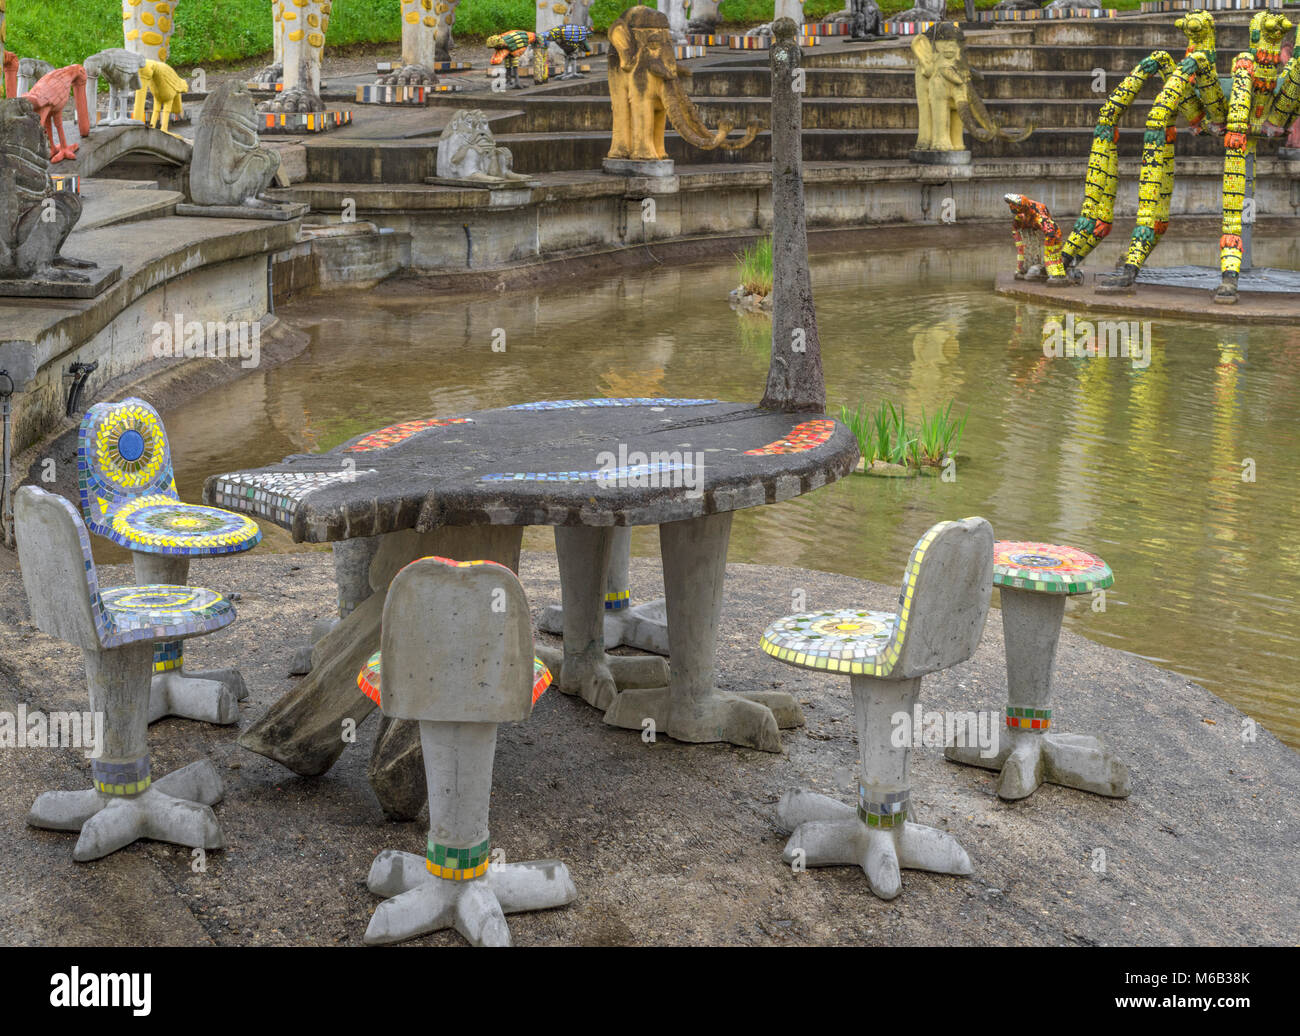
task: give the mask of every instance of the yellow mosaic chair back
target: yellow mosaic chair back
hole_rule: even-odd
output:
[[[159,585],[100,588],[86,528],[72,504],[60,496],[29,486],[21,488],[15,498],[16,538],[22,577],[34,624],[44,632],[92,653],[140,642],[173,641],[211,632],[231,624],[237,618],[232,604],[216,592],[200,587]]]
[[[779,660],[803,668],[893,680],[913,679],[969,660],[978,645],[987,616],[993,582],[993,531],[986,519],[975,517],[935,524],[917,542],[906,567],[897,613],[855,609],[839,609],[788,616],[769,626],[760,643],[763,650]]]
[[[80,427],[77,456],[80,506],[89,530],[129,550],[191,557],[227,554],[247,550],[260,541],[261,533],[255,521],[229,511],[181,502],[176,491],[170,450],[161,418],[152,405],[133,397],[117,403],[97,403],[86,412]]]

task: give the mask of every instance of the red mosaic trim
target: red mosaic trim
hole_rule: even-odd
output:
[[[824,444],[831,438],[835,427],[835,421],[828,419],[820,419],[799,424],[792,429],[788,436],[760,448],[745,451],[745,455],[779,455],[807,451]]]
[[[393,425],[368,434],[356,443],[346,448],[344,452],[366,452],[389,448],[408,439],[417,433],[431,427],[439,427],[458,424],[471,423],[469,418],[432,418],[414,420]]]

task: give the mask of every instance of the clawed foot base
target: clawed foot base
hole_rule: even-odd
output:
[[[434,86],[438,81],[437,77],[432,71],[421,65],[406,65],[396,71],[382,75],[375,81],[379,85],[402,86]]]
[[[670,675],[667,660],[651,656],[615,656],[601,652],[595,655],[571,655],[566,659],[561,650],[544,646],[536,646],[535,653],[551,671],[561,693],[578,696],[595,708],[607,710],[619,692],[628,689],[667,685]]]
[[[647,719],[653,721],[654,730],[680,741],[695,743],[722,742],[777,753],[783,752],[778,729],[800,726],[804,723],[802,711],[793,697],[783,692],[769,691],[740,694],[717,692],[706,699],[675,703],[666,687],[622,690],[603,717],[607,724],[627,729],[643,730]]]
[[[576,891],[566,866],[556,859],[515,864],[493,864],[482,878],[460,882],[434,877],[427,869],[425,856],[385,849],[374,861],[367,882],[370,891],[385,898],[371,918],[364,940],[369,946],[393,943],[453,927],[473,946],[509,946],[512,938],[504,914],[562,907],[576,899]]]
[[[247,688],[238,670],[218,670],[189,674],[180,669],[153,675],[151,682],[148,722],[152,723],[164,717],[172,716],[220,725],[235,724],[238,719],[238,701],[248,698]]]
[[[607,610],[603,618],[604,645],[607,649],[625,646],[665,656],[670,655],[667,630],[666,603],[662,598],[619,611]],[[544,610],[538,624],[539,630],[558,635],[563,635],[563,611],[559,605],[551,605]]]
[[[1093,737],[1078,734],[1013,732],[1003,734],[1003,744],[996,756],[984,757],[978,747],[966,748],[951,746],[945,750],[945,757],[951,761],[1001,771],[997,792],[1000,798],[1010,801],[1026,798],[1045,782],[1109,797],[1123,798],[1130,794],[1131,788],[1127,766]]]
[[[323,100],[316,94],[296,86],[296,88],[279,93],[276,97],[258,106],[258,111],[264,113],[301,113],[322,112],[326,109]]]
[[[783,851],[783,860],[788,864],[805,867],[840,866],[859,866],[865,873],[873,893],[886,901],[895,898],[901,891],[901,869],[911,869],[965,876],[973,871],[968,855],[952,835],[934,828],[908,822],[891,829],[868,828],[858,817],[855,808],[823,795],[804,791],[786,793],[778,807],[778,818],[783,829],[794,831]]]
[[[73,854],[74,860],[87,861],[104,857],[142,838],[203,849],[218,849],[224,846],[223,832],[210,806],[220,801],[225,792],[219,775],[210,760],[201,760],[154,781],[145,792],[131,797],[109,795],[93,790],[46,792],[37,798],[28,815],[28,825],[44,829],[81,832]]]

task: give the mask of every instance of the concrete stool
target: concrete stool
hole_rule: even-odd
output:
[[[384,606],[380,654],[373,656],[358,676],[358,687],[378,702],[387,717],[419,720],[429,805],[428,847],[426,856],[386,849],[376,857],[367,879],[370,891],[387,899],[375,911],[364,938],[367,944],[393,943],[452,926],[473,945],[509,946],[512,938],[503,914],[560,907],[577,897],[565,864],[555,859],[512,864],[492,861],[488,825],[497,724],[525,719],[550,681],[550,673],[533,655],[530,613],[522,586],[512,571],[491,561],[458,562],[431,556],[407,565],[393,578]]]
[[[630,559],[631,531],[630,527],[615,527],[612,532],[612,548],[606,578],[606,592],[604,598],[604,636],[606,650],[623,645],[665,656],[669,654],[665,600],[661,598],[634,606],[631,602],[629,567]],[[543,612],[538,624],[538,629],[553,634],[563,634],[563,608],[559,605],[549,605]]]
[[[997,541],[994,550],[994,583],[1000,587],[1008,685],[1005,740],[995,755],[982,758],[979,748],[947,747],[945,754],[950,761],[999,770],[998,796],[1008,801],[1030,796],[1044,781],[1112,797],[1126,797],[1131,793],[1128,768],[1093,737],[1052,732],[1051,681],[1067,596],[1105,589],[1113,584],[1113,574],[1102,558],[1072,547],[1030,542]]]
[[[99,589],[86,528],[70,502],[34,487],[22,487],[15,498],[16,536],[22,576],[35,624],[46,633],[83,648],[92,711],[104,714],[103,743],[92,762],[93,790],[45,792],[36,799],[27,820],[32,827],[81,832],[73,856],[78,862],[101,858],[143,837],[207,850],[223,847],[223,833],[210,807],[223,797],[222,781],[209,760],[200,761],[153,781],[147,744],[150,675],[155,641],[176,642],[230,625],[237,618],[232,604],[213,591],[196,587],[161,585]]]
[[[129,398],[121,403],[99,403],[88,410],[80,426],[78,453],[80,504],[88,528],[131,552],[137,584],[186,585],[191,557],[217,556],[245,551],[259,543],[262,534],[255,521],[231,511],[179,502],[165,431],[157,411],[142,399]],[[185,674],[182,641],[174,639],[156,643],[148,722],[172,715],[217,724],[234,724],[238,717],[237,701],[248,696],[239,670],[231,669]]]
[[[857,865],[863,868],[874,894],[890,900],[901,892],[900,867],[961,875],[973,873],[968,855],[952,835],[910,821],[910,748],[892,744],[893,718],[900,713],[911,718],[923,676],[970,659],[978,644],[991,600],[993,535],[990,524],[980,517],[936,524],[916,544],[906,570],[898,613],[846,609],[800,614],[778,620],[762,635],[761,649],[779,660],[803,668],[849,675],[855,707],[861,766],[858,809],[823,795],[801,790],[786,793],[777,807],[782,830],[793,832],[782,857],[789,864],[801,858],[807,867]]]

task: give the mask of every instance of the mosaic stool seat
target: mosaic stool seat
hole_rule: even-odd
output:
[[[973,872],[968,855],[952,835],[911,821],[910,738],[902,748],[892,742],[895,714],[912,715],[923,676],[967,661],[978,646],[990,602],[993,534],[989,523],[980,517],[934,525],[916,544],[906,569],[898,613],[853,609],[840,609],[787,616],[773,623],[761,637],[761,650],[781,661],[804,669],[849,675],[854,702],[861,770],[857,808],[820,794],[802,790],[785,793],[777,808],[781,829],[792,833],[783,853],[784,861],[811,867],[857,865],[865,872],[872,892],[888,900],[901,892],[901,867],[966,876]]]
[[[978,747],[947,747],[945,754],[950,761],[999,770],[998,796],[1006,800],[1024,799],[1046,782],[1112,797],[1126,797],[1131,791],[1127,767],[1094,737],[1059,733],[1053,730],[1052,677],[1067,596],[1103,590],[1113,585],[1113,573],[1101,558],[1073,547],[1033,542],[998,541],[994,548],[994,583],[1000,588],[1008,686],[1004,738],[997,753],[985,758]]]
[[[79,495],[82,512],[89,530],[132,552],[136,581],[141,584],[185,585],[191,558],[221,556],[249,550],[262,539],[258,523],[238,513],[180,501],[175,487],[170,451],[161,419],[152,406],[133,397],[121,403],[99,403],[88,410],[80,426],[78,452]],[[185,674],[182,640],[173,638],[156,643],[149,722],[171,715],[221,724],[235,723],[238,717],[237,701],[248,696],[239,670],[231,669]]]
[[[85,526],[70,502],[34,487],[23,487],[15,498],[16,536],[22,575],[34,622],[42,631],[83,648],[92,711],[104,717],[102,740],[91,763],[93,788],[80,791],[49,791],[37,797],[27,823],[40,828],[81,832],[73,856],[78,861],[98,859],[143,837],[207,850],[221,847],[224,835],[210,807],[224,795],[220,777],[207,759],[154,780],[146,741],[155,640],[176,642],[230,625],[237,618],[232,604],[213,591],[199,587],[156,585],[100,589]]]
[[[522,586],[511,570],[494,562],[460,562],[431,556],[408,564],[393,578],[384,604],[380,650],[358,674],[358,688],[378,702],[387,718],[418,720],[426,779],[429,813],[427,852],[423,855],[384,849],[373,862],[367,881],[370,891],[385,898],[373,914],[364,939],[367,944],[393,943],[453,926],[471,945],[510,945],[511,937],[505,914],[565,906],[577,896],[566,866],[557,859],[508,864],[492,860],[488,821],[498,723],[525,720],[550,681],[550,674],[533,653],[530,613]]]

